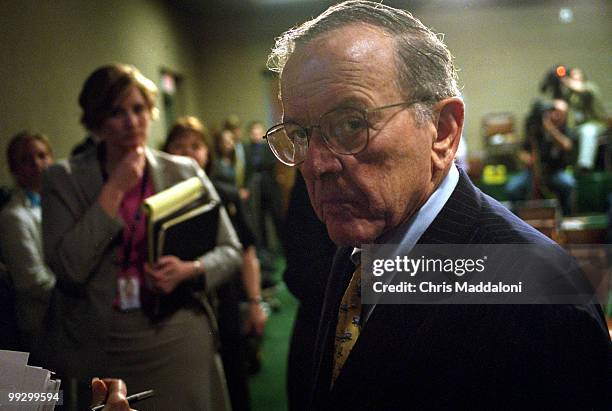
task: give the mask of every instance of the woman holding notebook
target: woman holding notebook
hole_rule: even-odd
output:
[[[89,76],[80,94],[79,103],[83,111],[81,121],[98,143],[81,153],[49,169],[45,176],[43,192],[43,239],[47,262],[58,278],[44,333],[45,345],[40,347],[41,358],[64,377],[70,377],[88,383],[93,376],[111,376],[124,379],[135,391],[155,389],[156,397],[143,403],[138,409],[173,409],[224,410],[227,404],[224,376],[217,357],[216,324],[204,292],[228,280],[241,264],[241,246],[225,212],[221,209],[216,247],[194,261],[183,261],[174,256],[161,256],[153,266],[147,263],[145,219],[140,208],[144,199],[193,176],[202,178],[210,199],[218,201],[218,195],[204,172],[191,160],[174,157],[145,147],[151,121],[155,118],[156,86],[134,67],[120,64],[101,67]],[[179,286],[190,291],[176,296],[175,291]]]

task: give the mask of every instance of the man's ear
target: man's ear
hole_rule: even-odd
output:
[[[433,106],[437,113],[437,134],[432,146],[432,166],[439,171],[446,169],[454,159],[460,140],[463,128],[464,118],[464,103],[458,96],[440,101]]]

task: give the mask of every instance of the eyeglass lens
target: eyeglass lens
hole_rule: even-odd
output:
[[[368,126],[365,113],[355,108],[339,108],[323,115],[320,120],[320,129],[327,146],[333,151],[339,154],[355,154],[364,149],[367,144],[368,134]],[[271,148],[280,161],[289,165],[300,164],[305,158],[308,146],[309,133],[307,129],[297,124],[288,122],[275,127],[268,131],[267,138]]]

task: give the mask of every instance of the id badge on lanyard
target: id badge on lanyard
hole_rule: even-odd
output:
[[[132,273],[130,269],[131,262],[130,258],[136,234],[142,213],[139,206],[134,214],[129,236],[125,244],[123,252],[122,271],[121,275],[117,278],[117,284],[119,308],[122,311],[136,310],[141,308],[141,290],[138,273]],[[143,201],[145,194],[148,176],[146,167],[142,178],[139,205]]]
[[[140,291],[140,285],[138,279],[132,276],[127,276],[125,277],[118,277],[119,308],[123,311],[128,311],[141,308]]]

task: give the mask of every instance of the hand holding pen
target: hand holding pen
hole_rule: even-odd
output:
[[[100,410],[107,411],[135,411],[130,408],[130,404],[153,396],[153,390],[151,390],[136,394],[127,396],[127,388],[124,382],[119,379],[104,379],[94,378],[91,383],[92,389],[92,411],[96,411]]]

